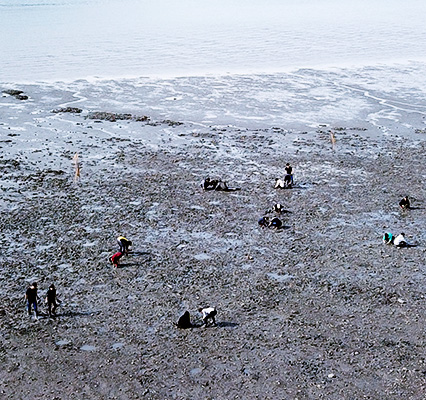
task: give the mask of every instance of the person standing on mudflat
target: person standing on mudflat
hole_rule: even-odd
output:
[[[289,176],[291,183],[292,186],[294,184],[293,180],[293,176],[292,171],[293,169],[291,165],[289,164],[291,163],[286,163],[285,169],[286,173]]]
[[[55,317],[56,315],[56,309],[58,305],[57,294],[54,284],[51,284],[46,294],[46,302],[48,306],[48,309],[49,317],[52,317],[52,313]]]
[[[35,317],[36,321],[38,318],[37,301],[38,297],[37,290],[38,290],[37,286],[37,282],[34,282],[33,284],[28,287],[26,291],[25,298],[27,301],[27,305],[28,315],[30,316],[32,315],[31,308],[33,307],[35,313]]]

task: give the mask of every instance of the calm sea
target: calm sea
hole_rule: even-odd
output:
[[[419,0],[200,0],[0,0],[0,82],[27,82],[49,80],[69,80],[93,77],[169,76],[227,73],[263,73],[282,72],[303,67],[320,68],[331,66],[367,65],[426,60],[426,31],[424,20],[426,13],[426,1]]]

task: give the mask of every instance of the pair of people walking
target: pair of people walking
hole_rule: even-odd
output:
[[[28,287],[26,291],[25,298],[27,302],[27,311],[29,316],[33,315],[32,314],[32,310],[34,310],[35,318],[37,320],[40,314],[38,307],[38,302],[39,298],[38,293],[38,285],[36,281]],[[45,301],[47,304],[49,317],[56,316],[56,310],[60,302],[57,298],[57,294],[56,289],[54,284],[51,284],[48,289],[46,294]]]

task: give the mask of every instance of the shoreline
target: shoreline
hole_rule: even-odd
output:
[[[28,79],[24,80],[14,79],[7,79],[0,82],[0,86],[15,85],[50,85],[57,84],[61,86],[68,85],[81,81],[87,82],[91,84],[101,84],[105,82],[112,81],[122,82],[127,81],[167,81],[184,78],[213,78],[263,76],[275,76],[295,74],[306,71],[311,71],[321,73],[336,73],[360,71],[364,69],[389,69],[426,68],[426,58],[413,58],[411,59],[397,59],[374,62],[365,61],[353,62],[332,63],[326,64],[322,63],[316,64],[296,65],[278,69],[254,70],[248,70],[244,69],[230,71],[222,70],[214,71],[184,72],[180,73],[142,74],[112,75],[81,75],[70,78],[61,77],[49,79]]]

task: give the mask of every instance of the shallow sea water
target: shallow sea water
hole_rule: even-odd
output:
[[[419,0],[391,1],[307,0],[228,1],[184,0],[177,2],[169,0],[150,1],[145,0],[0,0],[0,82],[25,82],[85,79],[91,77],[112,78],[150,76],[181,76],[238,73],[274,73],[297,69],[347,65],[371,65],[426,60],[426,35],[423,17],[426,13],[426,3]]]

